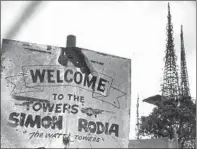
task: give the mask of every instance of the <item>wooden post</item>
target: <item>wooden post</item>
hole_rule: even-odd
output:
[[[76,37],[73,35],[68,35],[67,38],[67,42],[66,46],[69,47],[75,47],[76,45]]]

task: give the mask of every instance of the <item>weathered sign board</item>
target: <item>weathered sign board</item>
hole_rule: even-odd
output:
[[[113,148],[127,148],[129,141],[129,126],[130,122],[129,118],[131,90],[131,60],[85,49],[79,51],[84,54],[89,67],[92,71],[88,75],[84,73],[69,60],[65,66],[58,62],[60,52],[63,48],[54,46],[34,44],[35,43],[22,42],[4,39],[1,54],[1,113],[1,147],[14,148],[38,148],[42,147],[47,148],[94,148],[98,147]]]

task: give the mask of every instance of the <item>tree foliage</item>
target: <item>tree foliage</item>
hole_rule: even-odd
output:
[[[152,138],[161,138],[166,137],[170,139],[176,138],[175,137],[176,133],[177,134],[178,144],[179,142],[181,148],[195,148],[196,146],[196,104],[192,102],[191,98],[190,97],[188,98],[183,98],[178,102],[172,99],[161,103],[158,107],[154,108],[152,113],[148,116],[142,116],[140,120],[140,127],[139,132],[140,136],[148,136]]]

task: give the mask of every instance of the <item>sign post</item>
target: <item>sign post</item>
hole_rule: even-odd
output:
[[[73,35],[68,35],[67,38],[67,47],[76,47],[76,37]]]
[[[4,148],[98,148],[127,148],[129,141],[130,108],[131,86],[131,61],[132,60],[77,47],[76,46],[76,37],[70,34],[67,39],[67,47],[59,47],[3,39],[3,44],[1,60],[1,131],[1,147]]]
[[[67,39],[66,47],[76,47],[76,37],[73,35],[69,35],[68,34]],[[70,138],[71,137],[69,133],[68,127],[68,123],[67,122],[65,126],[65,128],[66,126],[65,131],[66,129],[65,134],[69,134],[69,135],[63,138],[63,143],[64,141],[65,148],[69,148],[70,142],[71,141]],[[66,122],[70,121],[69,120],[69,119],[66,114],[66,119],[67,121]]]

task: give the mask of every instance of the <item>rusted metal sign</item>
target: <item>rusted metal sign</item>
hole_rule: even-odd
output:
[[[58,47],[8,40],[3,40],[3,44],[1,60],[2,69],[1,70],[1,147],[14,148],[83,148],[94,148],[98,147],[115,148],[127,148],[129,141],[129,120],[131,89],[131,60],[119,57],[109,55],[85,49],[77,48],[70,49],[71,53],[76,51],[76,55],[69,55],[69,49]],[[61,58],[61,50],[66,50],[66,57]]]

